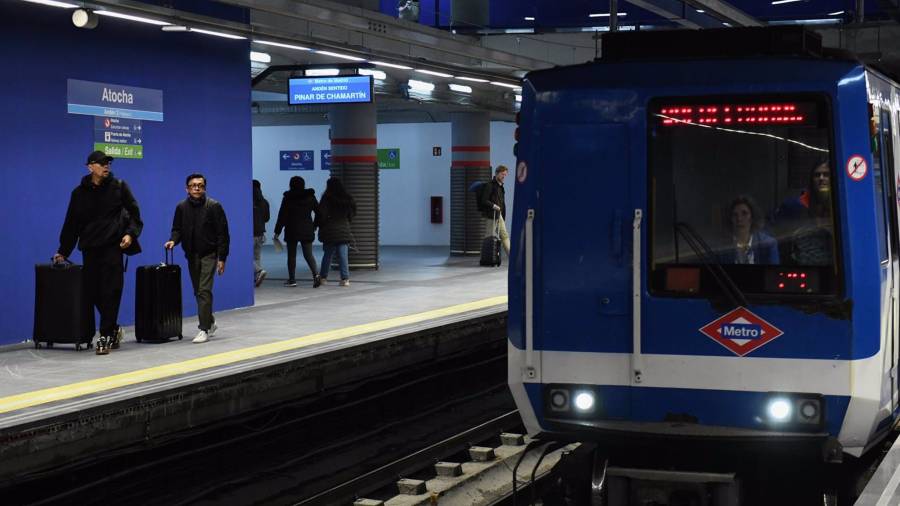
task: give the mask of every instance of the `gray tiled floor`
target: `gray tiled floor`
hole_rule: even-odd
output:
[[[90,352],[75,353],[70,347],[52,349],[19,349],[0,353],[0,397],[109,376],[247,347],[440,308],[506,294],[506,268],[480,268],[476,258],[448,258],[448,248],[387,247],[382,249],[379,271],[352,271],[350,287],[339,287],[335,282],[314,290],[305,279],[296,289],[281,286],[286,274],[284,253],[276,254],[269,244],[263,252],[263,265],[270,273],[269,279],[256,291],[256,306],[217,313],[218,334],[205,345],[193,345],[190,340],[196,327],[196,317],[184,320],[185,340],[160,344],[135,343],[131,327],[126,330],[126,341],[121,348],[106,356],[97,356]],[[298,279],[309,275],[301,256],[298,267]]]

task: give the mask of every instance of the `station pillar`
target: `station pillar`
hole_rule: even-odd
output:
[[[377,269],[379,264],[379,171],[377,161],[377,135],[376,108],[374,101],[366,104],[335,104],[330,107],[329,112],[331,151],[331,176],[341,179],[346,189],[356,201],[357,213],[351,222],[351,230],[354,240],[350,243],[349,264],[351,269]]]
[[[475,181],[489,182],[491,178],[490,151],[490,114],[486,112],[451,113],[451,200],[450,204],[451,232],[451,255],[478,255],[485,233],[483,218],[477,208],[475,192],[468,190]]]

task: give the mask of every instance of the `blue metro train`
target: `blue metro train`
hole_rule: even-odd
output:
[[[898,308],[900,284],[899,169],[900,89],[895,81],[849,57],[822,52],[820,40],[802,30],[731,29],[689,32],[620,33],[603,39],[604,58],[591,63],[532,72],[525,78],[519,123],[509,288],[509,384],[529,433],[553,439],[612,443],[646,438],[773,445],[790,441],[828,461],[864,454],[889,432],[898,416]],[[769,54],[737,55],[744,47],[754,54],[762,46]]]

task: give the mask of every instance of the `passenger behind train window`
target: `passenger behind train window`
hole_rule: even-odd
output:
[[[770,235],[763,230],[764,221],[758,206],[751,197],[742,195],[737,197],[729,204],[729,225],[730,239],[727,246],[719,251],[719,261],[724,264],[774,265],[778,265],[780,261],[777,241]]]
[[[834,241],[832,211],[831,207],[832,197],[831,171],[827,159],[819,159],[814,163],[809,175],[807,186],[797,197],[792,197],[784,201],[776,212],[775,225],[783,239],[783,249],[789,257],[791,264],[805,266],[818,266],[831,265],[833,261],[833,247]]]

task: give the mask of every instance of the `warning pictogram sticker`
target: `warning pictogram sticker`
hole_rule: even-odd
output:
[[[782,335],[782,331],[744,307],[739,307],[699,329],[704,334],[739,356],[743,356],[759,348]]]
[[[847,173],[850,178],[855,181],[859,181],[865,178],[868,169],[865,158],[860,155],[853,155],[847,160],[846,169]]]

